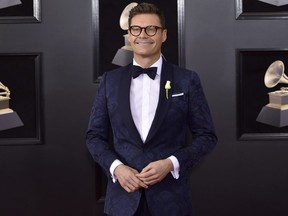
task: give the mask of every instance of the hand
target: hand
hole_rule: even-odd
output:
[[[166,159],[164,160],[160,160],[153,162],[152,162],[145,167],[141,172],[140,174],[136,174],[136,178],[137,177],[143,182],[147,185],[153,185],[161,181],[166,177],[169,172],[173,170],[173,164],[171,160],[170,159]]]
[[[123,164],[117,166],[114,172],[114,174],[122,187],[123,188],[129,193],[133,192],[139,189],[140,188],[148,188],[147,184],[145,184],[138,178],[136,176],[139,172],[136,170]]]

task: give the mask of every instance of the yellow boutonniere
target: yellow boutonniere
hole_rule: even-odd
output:
[[[168,98],[168,92],[170,88],[171,90],[171,86],[170,83],[172,83],[168,80],[167,80],[165,85],[166,95],[167,100]]]

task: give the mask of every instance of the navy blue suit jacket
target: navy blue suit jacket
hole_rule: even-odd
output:
[[[163,159],[173,155],[178,159],[180,166],[180,178],[175,180],[170,173],[160,182],[145,190],[146,197],[150,212],[154,215],[161,216],[171,215],[175,216],[188,215],[191,211],[191,201],[189,185],[189,168],[198,162],[201,158],[212,150],[217,141],[209,108],[198,76],[195,72],[183,69],[163,61],[161,76],[159,101],[153,123],[144,144],[141,139],[132,118],[129,99],[131,78],[132,64],[104,73],[98,91],[92,110],[86,136],[87,147],[95,161],[101,166],[108,176],[108,182],[105,203],[105,213],[111,215],[132,216],[137,209],[141,195],[141,190],[131,193],[126,192],[118,182],[112,183],[109,169],[113,161],[117,159],[140,172],[146,166],[151,162]],[[166,98],[165,85],[167,80],[172,81],[168,99]],[[187,129],[191,129],[192,139],[188,144],[186,137]],[[109,143],[109,132],[111,128],[113,133],[113,144]]]

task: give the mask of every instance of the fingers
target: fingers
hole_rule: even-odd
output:
[[[166,159],[167,160],[161,160],[153,162],[148,165],[142,170],[140,174],[136,174],[136,178],[137,177],[146,184],[148,185],[152,185],[157,183],[163,180],[171,170],[171,161]]]
[[[147,177],[141,177],[137,176],[141,181],[147,185],[153,185],[161,181],[162,180],[158,177],[160,176],[154,175]]]
[[[147,189],[149,185],[153,185],[163,180],[171,170],[171,161],[168,159],[165,160],[161,160],[153,162],[152,162],[145,167],[139,174],[137,170],[122,164],[116,167],[114,173],[118,180],[121,186],[128,192],[133,192],[141,188],[145,188]]]
[[[138,185],[133,182],[123,182],[119,181],[121,185],[128,193],[133,192],[139,189],[140,188],[139,185]]]
[[[133,192],[137,190],[141,187],[139,183],[137,181],[141,182],[140,181],[138,178],[137,179],[133,173],[133,175],[129,175],[125,176],[124,175],[119,177],[118,180],[121,186],[128,192]]]
[[[124,165],[120,165],[115,169],[114,173],[118,180],[121,186],[128,192],[133,192],[137,190],[142,187],[143,188],[148,188],[148,185],[147,185],[140,180],[140,179],[136,177],[136,174],[138,174],[137,170],[135,170],[130,167]]]
[[[158,182],[159,175],[158,177],[156,170],[152,168],[148,167],[146,167],[140,172],[142,173],[136,174],[136,178],[137,177],[143,182],[147,185],[152,185]]]
[[[142,180],[138,178],[139,182],[138,182],[140,187],[147,189],[149,184],[147,184],[147,183],[142,181]]]
[[[143,188],[147,189],[148,187],[148,185],[144,183],[139,179],[135,176],[134,178],[123,180],[124,179],[119,180],[120,185],[128,192],[130,193],[131,192],[137,191],[138,189]]]

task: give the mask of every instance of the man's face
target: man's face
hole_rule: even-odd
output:
[[[134,57],[137,58],[150,58],[156,60],[160,57],[162,43],[166,40],[167,36],[167,30],[159,29],[157,31],[155,35],[154,36],[150,36],[146,34],[144,29],[142,29],[141,35],[137,36],[133,36],[129,30],[128,31],[128,39],[131,44],[134,53]],[[131,21],[131,26],[141,26],[139,27],[155,26],[162,27],[158,16],[154,14],[141,14],[134,16]]]

